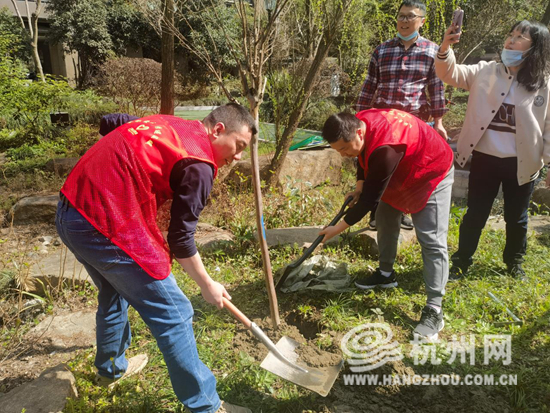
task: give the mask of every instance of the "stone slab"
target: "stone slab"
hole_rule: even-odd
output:
[[[528,224],[528,230],[533,231],[538,234],[550,233],[550,216],[530,216]],[[493,217],[489,219],[488,224],[489,227],[494,230],[505,230],[506,224],[503,217],[499,216],[500,217]]]
[[[72,313],[60,315],[52,315],[45,318],[35,327],[28,333],[29,337],[40,337],[43,339],[50,339],[53,345],[63,348],[76,347],[90,347],[96,343],[96,334],[95,336],[96,326],[95,309],[91,310],[79,311]]]
[[[296,227],[272,229],[266,230],[266,238],[268,247],[298,244],[299,247],[303,247],[308,244],[311,244],[319,236],[319,232],[323,229],[323,226],[305,226],[303,227]],[[338,236],[328,241],[328,245],[338,243],[340,237]],[[257,240],[257,233],[255,230],[254,235]]]
[[[37,379],[19,386],[0,398],[0,408],[3,413],[20,413],[25,410],[28,413],[61,413],[65,406],[68,397],[77,398],[77,393],[74,376],[63,363],[58,366],[45,370]]]
[[[41,294],[44,290],[44,286],[57,287],[62,279],[70,284],[80,285],[85,281],[93,283],[83,265],[77,261],[74,255],[64,247],[51,252],[38,261],[32,264],[29,271],[29,276],[22,282],[24,290],[37,294]]]

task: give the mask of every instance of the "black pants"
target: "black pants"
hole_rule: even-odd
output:
[[[506,224],[506,243],[503,255],[503,260],[505,264],[509,265],[522,263],[526,252],[527,241],[528,207],[534,187],[534,181],[520,186],[517,180],[517,157],[500,158],[474,151],[470,170],[468,194],[468,208],[460,227],[459,248],[452,258],[455,265],[471,265],[472,257],[476,250],[482,230],[488,218],[495,198],[502,182],[504,201],[504,217]]]

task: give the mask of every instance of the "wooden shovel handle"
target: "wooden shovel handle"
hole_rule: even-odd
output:
[[[251,328],[252,323],[231,301],[224,297],[222,297],[224,306],[229,312],[231,312],[234,317],[244,325],[247,329]]]

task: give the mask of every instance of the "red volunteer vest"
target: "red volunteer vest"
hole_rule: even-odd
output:
[[[367,126],[364,148],[358,159],[367,177],[368,169],[368,160],[372,152],[377,148],[384,145],[405,145],[406,149],[404,156],[392,176],[381,199],[393,207],[406,213],[416,213],[424,208],[431,194],[449,171],[453,163],[453,154],[452,150],[442,137],[424,122],[409,113],[398,110],[388,109],[371,109],[357,113],[356,117],[364,122]]]
[[[217,173],[211,143],[202,123],[198,121],[187,121],[177,117],[164,115],[155,115],[133,121],[119,127],[92,146],[73,168],[62,189],[63,193],[76,209],[98,230],[129,255],[153,278],[164,279],[171,273],[171,258],[168,246],[155,222],[158,208],[167,200],[174,196],[169,184],[170,174],[175,163],[184,158],[194,158],[210,164],[214,167],[214,178]]]

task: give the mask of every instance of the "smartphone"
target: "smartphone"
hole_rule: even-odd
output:
[[[457,34],[461,32],[461,29],[463,21],[464,12],[462,9],[458,8],[453,12],[452,21],[452,22],[455,26],[455,28],[454,33]]]

